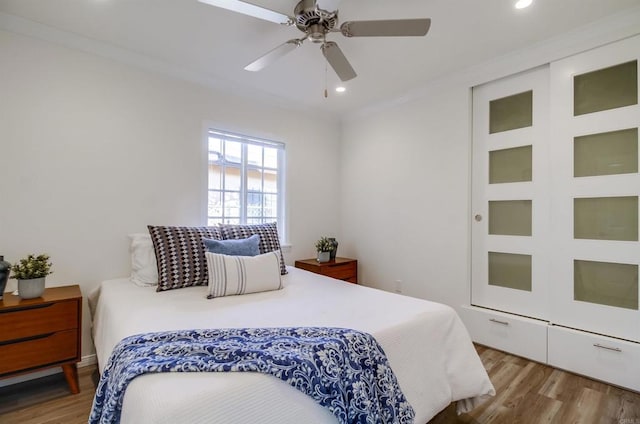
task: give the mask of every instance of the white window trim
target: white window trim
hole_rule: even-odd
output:
[[[286,217],[286,166],[286,144],[283,142],[276,141],[258,136],[250,136],[242,134],[236,131],[230,131],[223,129],[223,126],[217,125],[210,123],[205,123],[203,128],[202,145],[203,164],[202,171],[202,195],[201,220],[206,226],[208,223],[208,197],[209,189],[208,185],[209,151],[209,136],[212,134],[218,134],[227,138],[232,137],[243,143],[251,143],[278,148],[280,152],[278,156],[278,208],[277,226],[281,244],[284,248],[290,246],[287,242],[287,237],[288,229]],[[242,187],[243,193],[245,197],[243,201],[246,203],[246,199],[247,191]],[[244,174],[244,165],[241,170]],[[247,149],[244,145],[242,149]]]

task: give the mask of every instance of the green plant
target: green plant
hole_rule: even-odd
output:
[[[53,272],[51,271],[52,263],[49,261],[50,257],[44,253],[37,256],[31,254],[24,258],[19,260],[19,262],[11,266],[11,278],[23,280],[39,278],[45,277]]]
[[[325,252],[329,252],[333,250],[334,249],[334,245],[332,241],[329,238],[325,237],[321,237],[315,244],[317,251]]]

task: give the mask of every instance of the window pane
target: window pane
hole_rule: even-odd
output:
[[[225,218],[223,221],[223,223],[228,224],[240,224],[240,219],[238,218]]]
[[[249,144],[248,147],[248,164],[254,166],[262,167],[262,152],[263,148],[260,146]]]
[[[250,191],[263,191],[262,182],[262,173],[260,170],[249,169],[247,172],[247,189]]]
[[[638,173],[638,128],[624,130],[574,137],[574,177],[634,173]]]
[[[499,150],[489,152],[489,184],[532,181],[532,145]]]
[[[208,183],[208,188],[211,189],[218,189],[218,190],[222,189],[222,166],[209,164]]]
[[[247,224],[253,225],[266,223],[265,222],[264,219],[260,218],[248,218],[247,220]]]
[[[574,116],[638,104],[637,61],[633,61],[576,76],[574,76]]]
[[[490,101],[489,132],[491,134],[509,130],[532,126],[532,107],[533,91],[529,91]]]
[[[219,218],[208,218],[207,225],[210,226],[216,226],[219,224],[223,223],[223,220]]]
[[[491,285],[520,290],[531,291],[532,286],[531,269],[531,256],[529,255],[488,252],[489,285]]]
[[[264,150],[264,167],[269,168],[277,169],[278,165],[278,149],[269,147],[265,147]]]
[[[240,191],[241,187],[241,172],[239,168],[229,167],[225,167],[225,173],[224,188],[227,190]]]
[[[217,191],[209,191],[208,196],[208,217],[222,217],[222,199],[221,192]]]
[[[574,260],[574,300],[638,310],[639,306],[638,301],[639,286],[638,281],[638,265],[624,264],[601,262]]]
[[[278,193],[278,172],[274,170],[264,170],[264,192],[273,193]]]
[[[624,197],[580,198],[574,198],[574,238],[579,239],[638,241],[638,196]]]
[[[240,193],[236,192],[224,192],[224,209],[223,213],[225,218],[240,218]]]
[[[498,235],[505,235],[528,236],[532,235],[532,200],[515,200],[511,201],[489,201],[489,234]]]
[[[263,196],[261,193],[247,193],[247,217],[262,217]]]
[[[225,143],[225,161],[232,163],[241,163],[242,153],[241,155],[242,147],[241,143],[233,141],[228,141],[228,139]]]
[[[273,194],[264,194],[264,217],[276,217],[277,215],[278,196]]]
[[[209,157],[211,161],[212,156],[217,159],[213,159],[215,160],[219,160],[222,156],[222,143],[220,139],[219,138],[209,137],[208,140],[208,148],[210,156]]]

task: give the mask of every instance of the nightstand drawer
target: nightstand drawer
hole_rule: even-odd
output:
[[[321,269],[321,274],[338,279],[346,280],[355,277],[356,273],[356,264],[353,262],[349,263],[327,265]]]
[[[0,328],[3,330],[0,333],[0,342],[29,337],[53,332],[57,331],[77,328],[79,314],[77,301],[64,301],[55,303],[51,302],[27,306],[18,310],[14,309],[0,310]]]
[[[74,329],[48,334],[41,336],[36,336],[32,339],[23,341],[18,343],[4,344],[0,344],[0,375],[26,369],[67,361],[72,361],[78,356],[78,329]]]

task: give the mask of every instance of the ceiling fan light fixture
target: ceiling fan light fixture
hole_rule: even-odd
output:
[[[346,87],[342,86],[337,86],[335,89],[336,92],[340,93],[344,93],[346,91]]]

